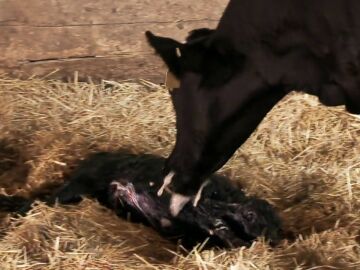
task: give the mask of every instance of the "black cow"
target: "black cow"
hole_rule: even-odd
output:
[[[189,36],[186,43],[181,43],[169,38],[159,37],[147,31],[146,35],[150,44],[165,62],[170,70],[180,81],[179,87],[170,92],[176,115],[176,123],[177,133],[175,146],[166,163],[164,185],[171,183],[172,190],[182,194],[194,194],[208,176],[223,166],[236,150],[243,144],[274,105],[288,93],[295,89],[318,96],[322,103],[329,106],[345,105],[350,113],[360,114],[359,54],[360,50],[360,0],[231,0],[215,30],[201,29],[193,31]]]

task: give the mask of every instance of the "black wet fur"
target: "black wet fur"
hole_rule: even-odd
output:
[[[176,218],[171,215],[169,209],[170,193],[165,193],[162,197],[157,197],[157,192],[162,183],[163,178],[162,171],[165,159],[154,155],[137,155],[122,151],[114,153],[105,152],[93,154],[81,162],[61,188],[45,200],[48,205],[52,205],[56,202],[63,204],[73,204],[81,201],[83,196],[95,198],[102,204],[116,212],[118,216],[126,218],[130,215],[132,221],[143,223],[152,227],[166,237],[177,241],[181,239],[183,246],[190,247],[209,238],[209,245],[215,245],[223,247],[249,246],[258,236],[264,235],[273,245],[281,239],[281,223],[279,218],[272,206],[264,200],[246,196],[242,190],[225,177],[214,174],[210,179],[210,184],[204,188],[201,200],[195,209],[190,202],[182,210]],[[0,198],[0,210],[14,212],[24,215],[31,209],[32,200],[16,196],[11,197],[3,195]],[[132,190],[141,209],[134,205],[133,201],[126,194],[127,190]],[[123,187],[132,187],[119,194],[116,188],[117,183]]]

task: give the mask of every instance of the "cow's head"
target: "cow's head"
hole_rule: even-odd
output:
[[[181,43],[169,38],[155,36],[150,32],[146,33],[148,41],[179,81],[179,87],[169,92],[171,96],[176,115],[176,123],[177,133],[175,146],[165,165],[165,172],[168,176],[168,181],[173,175],[172,189],[181,194],[193,194],[197,191],[204,179],[224,165],[234,152],[250,135],[267,112],[283,95],[280,91],[272,91],[257,72],[251,66],[245,55],[235,49],[229,40],[217,38],[213,30],[201,29],[190,33],[186,43]]]

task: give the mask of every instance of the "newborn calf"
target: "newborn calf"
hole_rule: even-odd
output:
[[[208,238],[211,245],[230,247],[247,246],[259,236],[264,236],[272,244],[276,244],[281,239],[281,223],[278,216],[270,204],[263,200],[252,197],[247,197],[239,188],[235,186],[225,177],[214,175],[209,179],[209,183],[204,188],[197,207],[193,206],[191,202],[186,203],[183,209],[174,217],[168,207],[171,193],[168,189],[161,198],[157,196],[157,192],[162,183],[163,176],[162,171],[165,159],[151,155],[136,155],[125,152],[115,153],[98,153],[81,162],[64,185],[45,201],[51,205],[57,201],[62,204],[66,204],[79,202],[83,196],[95,197],[100,203],[115,211],[121,218],[130,216],[132,221],[146,224],[152,227],[166,237],[177,240],[181,239],[184,246],[189,247]],[[0,208],[25,214],[31,207],[32,200],[26,201],[22,198],[1,196],[0,201]]]

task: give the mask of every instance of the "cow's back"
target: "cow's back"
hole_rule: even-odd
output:
[[[237,42],[237,46],[241,46],[245,43],[257,42],[269,38],[274,38],[278,35],[295,30],[302,31],[315,39],[321,40],[325,38],[324,42],[330,41],[331,35],[335,38],[344,31],[351,29],[356,36],[359,36],[360,21],[360,1],[354,0],[278,0],[271,1],[264,0],[231,0],[224,13],[217,28],[217,36],[233,36]]]
[[[335,99],[331,96],[326,96],[331,91],[346,93],[344,99],[340,104],[346,104],[350,112],[360,113],[360,83],[358,74],[360,70],[360,1],[354,0],[251,0],[231,0],[222,17],[214,36],[214,40],[230,39],[237,50],[245,55],[248,61],[247,65],[254,69],[269,85],[282,84],[290,90],[297,89],[309,89],[308,92],[320,96],[325,92],[325,99]]]

